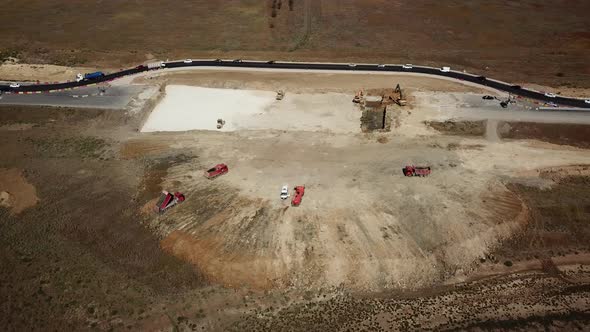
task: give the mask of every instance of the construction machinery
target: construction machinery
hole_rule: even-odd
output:
[[[155,211],[158,213],[162,213],[172,207],[179,203],[184,202],[185,198],[184,194],[177,192],[173,194],[166,191],[162,191],[162,194],[155,206]]]
[[[302,198],[304,195],[305,190],[305,186],[297,186],[294,188],[295,194],[291,202],[292,206],[299,206],[302,200]]]
[[[207,170],[204,174],[206,178],[211,179],[215,178],[221,175],[226,174],[229,170],[227,165],[222,163],[223,164],[218,164],[211,168]]]
[[[402,169],[404,175],[410,177],[416,176],[420,177],[424,177],[429,175],[431,172],[431,167],[427,166],[418,166],[408,165]]]
[[[401,88],[399,84],[398,83],[396,87],[394,90],[395,97],[394,102],[395,102],[400,106],[404,106],[408,103],[407,102],[403,97],[402,89]]]
[[[352,101],[354,103],[360,104],[364,95],[364,94],[363,90],[359,90],[355,95]]]
[[[279,90],[277,91],[276,100],[282,100],[284,98],[285,94],[283,90]]]
[[[225,124],[225,120],[221,119],[217,119],[217,123],[216,127],[217,129],[221,129]]]

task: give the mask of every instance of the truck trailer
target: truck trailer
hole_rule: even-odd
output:
[[[100,78],[106,75],[102,72],[98,71],[97,72],[87,73],[83,75],[81,74],[77,74],[76,81],[79,82],[85,80],[90,80]]]

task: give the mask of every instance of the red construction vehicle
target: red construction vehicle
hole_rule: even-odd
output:
[[[429,167],[425,167],[409,165],[409,166],[404,167],[402,170],[404,175],[407,176],[418,176],[423,177],[428,176],[431,172],[431,168]]]
[[[291,202],[292,206],[299,206],[302,200],[302,198],[304,195],[305,190],[305,186],[297,186],[294,188],[295,194]]]
[[[179,203],[183,202],[185,199],[185,195],[179,192],[176,192],[173,194],[163,190],[161,198],[158,201],[155,207],[156,212],[161,213],[174,206]]]
[[[228,172],[228,166],[225,164],[217,164],[217,165],[205,171],[205,177],[212,179]]]

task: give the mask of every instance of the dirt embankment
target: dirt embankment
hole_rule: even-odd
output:
[[[519,122],[502,122],[498,124],[498,131],[501,138],[510,139],[535,139],[550,143],[564,145],[568,145],[585,149],[590,148],[590,125],[570,124],[557,124],[541,123]]]
[[[426,121],[425,123],[429,126],[438,131],[444,134],[450,135],[473,136],[481,136],[485,135],[486,131],[486,121],[453,121],[449,120],[444,122],[436,121]]]
[[[570,175],[566,174],[560,175],[558,170],[542,171],[540,173],[541,178],[551,179],[556,183],[549,188],[540,188],[536,186],[528,186],[521,184],[514,184],[510,187],[524,199],[530,210],[530,220],[523,232],[517,233],[516,237],[504,244],[498,252],[503,258],[520,259],[547,258],[569,254],[576,254],[590,251],[590,246],[588,242],[590,238],[590,226],[587,221],[590,220],[590,177],[586,175]]]

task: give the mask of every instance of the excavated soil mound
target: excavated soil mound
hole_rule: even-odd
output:
[[[13,168],[14,169],[0,169],[0,205],[9,208],[12,214],[17,214],[29,207],[35,206],[38,201],[35,187],[26,181],[21,170]]]
[[[358,290],[381,290],[394,287],[409,288],[427,286],[442,280],[455,269],[465,269],[475,260],[482,256],[501,239],[507,238],[523,225],[522,218],[526,211],[522,202],[503,186],[495,182],[479,188],[470,195],[455,196],[454,192],[428,194],[430,183],[413,181],[413,185],[421,187],[416,193],[380,204],[371,202],[359,202],[348,208],[335,206],[318,211],[313,208],[315,192],[311,188],[305,199],[305,204],[297,208],[261,199],[249,199],[219,181],[214,182],[198,179],[185,190],[199,199],[189,199],[181,206],[157,218],[153,225],[163,237],[161,245],[164,250],[194,265],[209,281],[230,287],[264,289],[281,288],[336,287],[343,285]],[[172,171],[170,181],[186,173],[187,166]],[[419,204],[417,197],[432,204]],[[451,195],[448,199],[441,199],[439,195]]]
[[[156,203],[157,203],[159,198],[154,198],[143,205],[140,210],[140,213],[145,216],[149,216],[153,215],[157,213],[155,210]]]
[[[437,121],[426,121],[425,124],[440,132],[447,135],[455,135],[478,136],[483,136],[486,132],[486,126],[485,121],[452,121],[448,120],[443,122]]]

